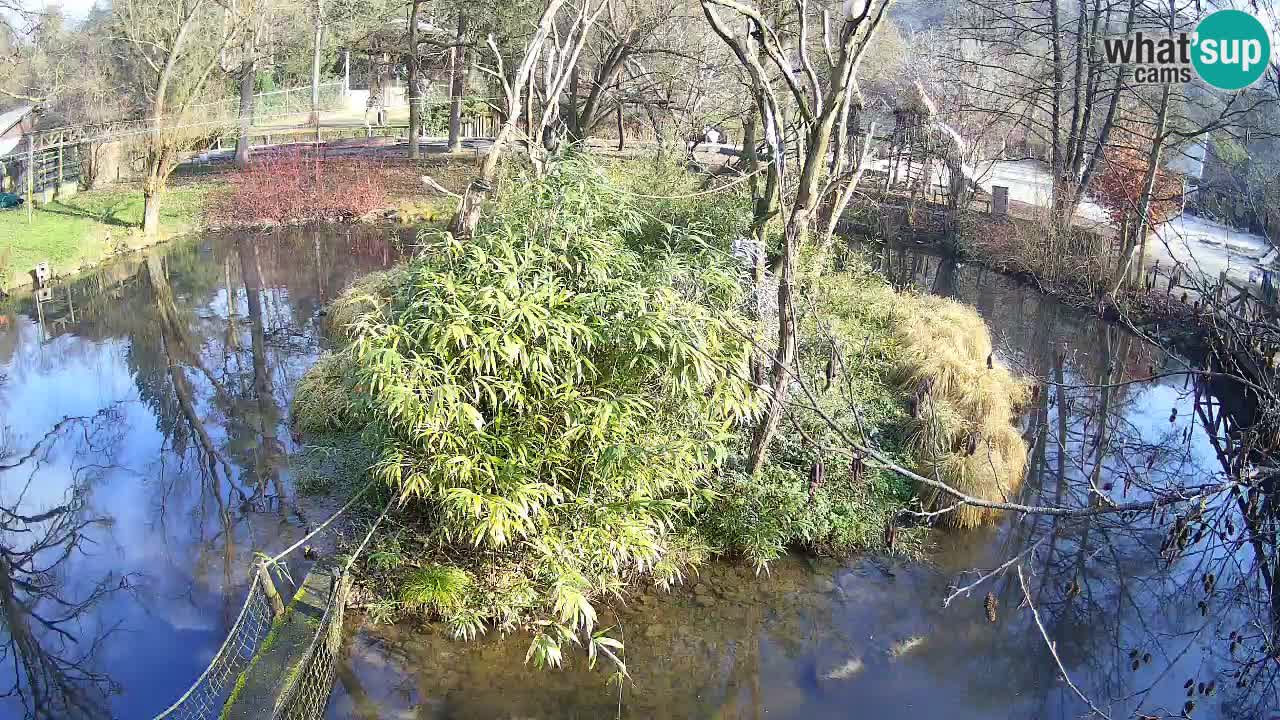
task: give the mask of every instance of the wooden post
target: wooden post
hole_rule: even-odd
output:
[[[1009,202],[1009,188],[1005,186],[992,186],[991,210],[991,214],[999,216],[1003,216],[1008,214]]]
[[[27,196],[28,218],[28,225],[32,224],[33,218],[35,171],[34,138],[34,133],[27,136],[28,143],[27,154],[28,158],[27,167]]]
[[[285,608],[282,599],[277,590],[271,577],[267,561],[263,559],[258,566],[258,574],[263,586],[264,591],[271,603],[274,617],[279,617],[284,614]]]
[[[346,47],[343,51],[344,83],[343,88],[343,97],[345,101],[350,96],[350,49]]]

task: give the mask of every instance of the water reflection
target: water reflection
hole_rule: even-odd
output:
[[[290,457],[296,448],[286,420],[293,385],[321,350],[318,319],[322,302],[357,276],[394,261],[397,244],[381,231],[312,228],[266,237],[221,234],[132,257],[38,294],[19,297],[0,309],[0,628],[0,716],[34,718],[149,717],[172,702],[205,667],[238,609],[253,551],[279,548],[324,510],[322,501],[301,501],[292,490]]]
[[[1267,718],[1280,704],[1272,679],[1237,687],[1236,670],[1256,673],[1275,663],[1262,650],[1270,630],[1253,627],[1265,590],[1259,571],[1274,562],[1274,542],[1248,548],[1243,531],[1227,537],[1225,520],[1205,529],[1183,508],[1187,547],[1176,553],[1167,542],[1175,511],[1118,516],[1009,518],[1001,527],[944,536],[925,566],[869,556],[838,564],[791,558],[760,579],[743,569],[717,565],[674,597],[649,593],[600,617],[622,627],[634,680],[620,692],[583,667],[545,674],[523,666],[527,638],[491,638],[474,645],[456,644],[431,628],[353,626],[347,659],[329,717],[549,718],[595,717],[800,718],[1076,718],[1090,713],[1085,701],[1060,679],[1059,660],[1083,694],[1112,718],[1180,716],[1186,708],[1198,718]],[[959,265],[906,248],[875,248],[874,261],[894,283],[953,297],[977,307],[993,329],[1002,358],[1039,383],[1020,422],[1032,448],[1028,480],[1016,501],[1077,507],[1140,501],[1179,488],[1190,494],[1224,479],[1223,435],[1202,420],[1206,407],[1233,406],[1233,398],[1169,372],[1182,362],[1129,333],[1046,299],[1033,289],[977,267]],[[1004,572],[970,593],[955,593],[1014,556],[1021,558],[1027,593],[1015,572]],[[1232,511],[1235,501],[1224,495],[1206,498],[1201,517]],[[1057,650],[1054,659],[1025,600],[1034,606]],[[1232,637],[1250,637],[1231,651]]]

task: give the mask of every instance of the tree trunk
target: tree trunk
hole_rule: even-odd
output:
[[[1127,276],[1136,244],[1141,241],[1145,249],[1145,240],[1148,229],[1148,220],[1155,180],[1159,167],[1163,144],[1165,139],[1171,93],[1171,85],[1165,84],[1163,88],[1155,125],[1152,144],[1148,154],[1148,163],[1144,176],[1142,190],[1139,201],[1134,231],[1125,238],[1122,254],[1116,270],[1116,274],[1112,277],[1104,300],[1114,301]],[[1140,265],[1137,269],[1140,276],[1142,269]]]
[[[160,201],[164,191],[164,180],[152,173],[145,179],[143,191],[144,197],[143,233],[146,238],[154,240],[159,236]]]
[[[620,152],[624,150],[625,146],[625,136],[623,118],[623,105],[619,97],[616,113],[618,138],[617,143],[617,150]]]
[[[492,192],[496,176],[498,160],[507,140],[515,132],[516,116],[507,119],[486,155],[479,175],[473,179],[464,194],[449,230],[457,237],[470,237],[474,235],[477,228],[482,205]]]
[[[1066,197],[1070,192],[1071,184],[1065,176],[1065,159],[1062,144],[1061,121],[1061,96],[1064,79],[1062,56],[1062,43],[1059,5],[1058,0],[1049,0],[1050,34],[1052,71],[1050,140],[1052,184],[1052,231],[1057,232],[1070,227],[1071,218],[1063,216],[1062,209],[1066,204]]]
[[[811,211],[806,206],[798,206],[791,214],[784,236],[784,247],[782,265],[777,294],[778,300],[778,344],[773,360],[770,400],[765,414],[753,433],[748,468],[750,474],[756,474],[764,465],[770,444],[783,416],[791,382],[790,369],[794,361],[796,347],[792,296],[794,281],[794,260],[797,251],[805,242]]]
[[[255,100],[254,96],[256,73],[256,63],[255,50],[250,42],[247,52],[249,53],[242,62],[239,81],[240,106],[239,111],[239,133],[237,139],[235,159],[235,165],[242,170],[248,168],[250,155],[250,136],[249,132],[253,122]]]
[[[319,107],[320,103],[319,92],[321,57],[323,34],[323,0],[317,0],[315,9],[313,51],[311,74],[311,110],[309,123],[315,127],[318,135],[319,131],[320,113]]]
[[[462,102],[465,91],[466,75],[466,48],[463,43],[467,29],[467,15],[460,11],[458,15],[458,21],[453,54],[453,68],[450,91],[450,106],[448,148],[449,152],[458,152],[461,148],[461,126]]]
[[[421,0],[413,0],[410,4],[409,23],[409,61],[408,65],[409,101],[409,135],[408,154],[410,159],[415,160],[420,158],[419,137],[421,133],[421,109],[422,99],[419,85],[420,69],[420,57],[418,49],[418,21],[419,9]]]

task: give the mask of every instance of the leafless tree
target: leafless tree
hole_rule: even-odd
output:
[[[236,9],[219,5],[215,0],[190,0],[160,5],[130,0],[114,5],[116,30],[121,38],[119,51],[128,85],[143,108],[149,124],[143,185],[144,202],[143,233],[154,237],[159,231],[160,205],[169,177],[184,152],[209,134],[209,128],[191,130],[189,112],[204,93],[227,48],[234,46],[246,29],[249,19]]]
[[[479,67],[502,86],[504,121],[482,163],[478,175],[474,177],[460,203],[449,229],[457,235],[469,238],[474,233],[478,223],[482,204],[493,190],[500,158],[508,145],[516,141],[522,116],[525,122],[525,145],[535,166],[545,166],[547,155],[543,145],[559,121],[560,99],[594,24],[604,10],[604,3],[597,0],[585,0],[577,7],[560,0],[547,0],[531,37],[525,42],[517,64],[508,76],[502,54],[492,34],[487,43],[497,64],[496,68]]]
[[[831,193],[842,190],[840,181],[824,187],[823,178],[827,168],[839,168],[838,180],[850,181],[839,158],[851,114],[856,118],[861,99],[857,83],[858,66],[889,5],[888,1],[842,6],[834,19],[829,11],[818,12],[807,0],[797,0],[793,19],[785,26],[757,8],[731,0],[702,0],[703,10],[715,33],[730,47],[750,77],[759,121],[769,154],[766,170],[790,207],[785,213],[782,264],[778,280],[778,338],[772,357],[771,401],[752,438],[749,468],[755,474],[764,464],[770,443],[780,423],[791,384],[789,378],[795,357],[795,311],[792,300],[799,250],[809,242],[813,224],[820,220],[820,207]],[[811,26],[820,20],[824,67],[821,75],[812,59]],[[798,168],[787,168],[787,157],[797,157]],[[788,133],[788,108],[794,115],[794,128]],[[757,214],[757,222],[767,222],[769,216]],[[744,28],[741,32],[731,29],[731,24]],[[722,13],[731,13],[732,21],[727,20]]]

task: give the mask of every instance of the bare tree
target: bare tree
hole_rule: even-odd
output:
[[[817,15],[807,0],[796,0],[794,21],[785,30],[779,21],[770,21],[762,11],[734,0],[702,0],[703,11],[716,34],[730,47],[751,78],[757,113],[769,153],[767,171],[784,194],[784,204],[791,206],[785,218],[782,264],[778,281],[778,336],[773,358],[769,405],[753,435],[748,469],[754,474],[764,465],[769,446],[781,420],[791,384],[789,378],[796,342],[793,296],[799,250],[808,243],[820,205],[830,192],[821,183],[827,167],[836,165],[829,156],[834,130],[845,128],[850,112],[860,103],[855,76],[861,59],[890,2],[868,2],[841,10],[832,32],[829,11]],[[825,85],[811,57],[810,24],[817,16],[822,18],[822,40],[826,58]],[[734,32],[721,14],[722,9],[733,14],[739,23],[745,23],[745,33]],[[795,128],[789,133],[786,107],[794,110]],[[798,158],[798,168],[793,171],[786,166],[788,156]]]
[[[562,17],[559,12],[566,7],[564,0],[548,0],[531,37],[525,42],[521,56],[511,75],[507,75],[502,54],[491,34],[487,41],[497,64],[495,69],[479,67],[502,85],[504,121],[476,176],[472,179],[449,227],[455,235],[466,237],[473,235],[478,224],[482,204],[493,190],[500,158],[507,145],[516,141],[522,115],[525,119],[525,145],[536,167],[544,167],[547,156],[543,146],[559,117],[560,99],[592,28],[604,9],[604,2],[585,1]],[[535,118],[535,94],[539,113]]]
[[[238,40],[246,26],[246,18],[235,10],[221,7],[212,0],[183,0],[170,4],[154,4],[128,0],[114,6],[117,32],[122,39],[120,50],[128,83],[145,108],[148,125],[143,193],[144,197],[143,233],[151,238],[158,234],[161,202],[169,177],[184,152],[209,133],[209,128],[193,129],[189,110],[202,97],[224,51]]]

